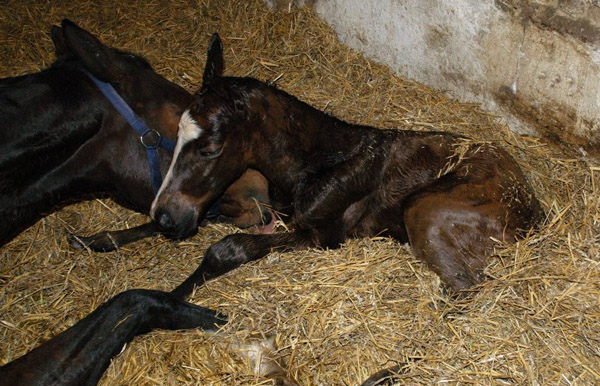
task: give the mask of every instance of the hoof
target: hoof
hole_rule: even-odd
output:
[[[100,233],[90,237],[82,237],[74,235],[68,235],[68,242],[71,247],[75,249],[84,250],[82,249],[90,250],[96,252],[108,252],[113,251],[117,248],[114,242],[104,233]]]
[[[269,211],[264,213],[265,220],[269,222],[268,223],[260,225],[254,225],[252,228],[252,233],[257,234],[271,234],[274,232],[276,220],[274,213],[269,210]]]
[[[379,371],[371,376],[360,385],[362,386],[390,386],[401,380],[400,376],[402,368],[401,366],[395,366],[390,368]]]

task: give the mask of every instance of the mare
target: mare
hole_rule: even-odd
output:
[[[151,129],[154,136],[175,139],[180,116],[192,98],[187,91],[154,72],[146,60],[139,56],[105,46],[96,37],[65,19],[60,27],[54,26],[51,33],[58,58],[49,68],[37,73],[0,80],[0,218],[0,245],[4,244],[44,215],[67,202],[94,194],[109,194],[120,204],[143,213],[148,213],[154,196],[145,148],[137,134],[100,91],[88,74],[104,82],[109,82],[136,114]],[[261,222],[261,212],[255,201],[268,202],[266,180],[254,170],[242,176],[231,191],[226,191],[220,209],[223,215],[237,218],[235,223],[243,228]],[[105,232],[86,238],[74,238],[71,245],[105,251],[158,232],[155,224],[150,222],[135,228],[114,232]],[[171,161],[172,153],[159,147],[160,167],[164,176]]]
[[[290,232],[265,235],[239,234],[228,235],[207,250],[198,269],[172,292],[178,296],[187,296],[194,287],[250,261],[264,257],[271,251],[310,247],[337,248],[346,238],[385,235],[410,245],[415,255],[424,262],[454,291],[463,290],[483,281],[486,259],[498,240],[509,242],[531,230],[542,217],[541,207],[518,165],[505,150],[492,143],[478,143],[467,138],[444,132],[423,132],[407,130],[385,130],[347,123],[314,108],[281,90],[254,79],[222,76],[223,66],[222,43],[215,33],[209,46],[202,86],[181,118],[177,147],[167,175],[152,205],[151,217],[167,232],[184,237],[196,231],[197,218],[202,217],[227,186],[249,168],[257,169],[268,179],[270,196],[291,216]]]

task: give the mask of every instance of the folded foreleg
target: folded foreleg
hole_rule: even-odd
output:
[[[245,263],[262,258],[275,249],[281,251],[292,249],[314,246],[312,239],[303,233],[292,232],[264,235],[258,234],[235,234],[227,236],[211,246],[207,251],[200,265],[195,272],[176,288],[171,293],[177,297],[182,298],[188,295],[193,291],[194,285],[202,285],[207,281],[222,275],[236,268]]]

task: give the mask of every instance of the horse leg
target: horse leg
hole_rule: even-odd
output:
[[[205,218],[210,219],[215,218],[221,213],[229,217],[234,217],[235,224],[242,228],[249,227],[253,225],[262,225],[268,228],[274,221],[273,214],[261,204],[268,202],[268,195],[262,194],[264,189],[255,188],[261,193],[254,193],[252,189],[244,194],[240,190],[240,183],[250,184],[251,183],[260,184],[262,180],[258,179],[257,174],[264,179],[258,172],[254,173],[252,182],[243,176],[236,184],[234,192],[230,192],[220,200],[215,203],[208,212]],[[155,223],[151,221],[133,228],[115,231],[103,231],[87,237],[73,235],[69,237],[69,244],[76,249],[89,249],[96,252],[109,252],[125,245],[158,234],[159,230]]]
[[[211,310],[182,301],[163,291],[139,290],[130,290],[117,295],[70,328],[43,345],[38,347],[22,357],[0,368],[0,384],[7,385],[95,385],[109,365],[112,357],[119,353],[123,346],[136,336],[150,331],[156,328],[174,330],[179,329],[200,328],[212,330],[225,322],[222,316]]]
[[[88,237],[77,236],[73,235],[69,237],[69,244],[73,247],[79,249],[89,248],[93,251],[100,252],[107,252],[112,251],[129,243],[140,240],[144,238],[152,236],[159,232],[154,222],[149,222],[133,228],[115,231],[103,231]]]
[[[343,241],[338,238],[336,243],[331,238],[332,234],[317,230],[297,231],[289,233],[265,234],[235,234],[227,236],[211,246],[207,251],[200,265],[194,273],[172,291],[173,295],[179,298],[184,298],[192,292],[195,285],[201,286],[209,280],[220,276],[236,268],[245,263],[262,258],[273,250],[284,251],[295,249],[306,248],[313,246],[321,246],[336,247]],[[334,232],[333,236],[338,237]]]
[[[463,290],[483,281],[485,277],[483,272],[487,256],[493,251],[494,240],[514,239],[514,229],[506,226],[508,214],[500,201],[494,201],[491,194],[487,199],[478,200],[465,197],[465,191],[469,191],[471,197],[480,187],[476,185],[460,185],[448,191],[424,192],[411,199],[404,213],[404,221],[410,244],[416,256],[427,264],[441,279],[455,291]]]
[[[235,234],[227,236],[209,248],[197,270],[181,284],[171,292],[176,296],[182,298],[187,296],[192,292],[195,285],[202,285],[207,281],[222,275],[250,261],[259,259],[265,256],[273,249],[288,250],[315,246],[327,248],[337,248],[346,239],[343,220],[343,214],[348,204],[357,198],[347,198],[348,194],[342,195],[331,187],[335,180],[330,174],[324,173],[320,178],[313,180],[311,184],[305,185],[298,194],[300,198],[294,204],[296,212],[294,219],[296,229],[293,233],[270,234]],[[351,161],[343,165],[351,173],[355,173],[363,167],[361,159]],[[308,197],[320,196],[321,200],[317,202]],[[317,192],[323,192],[323,194],[309,194]]]
[[[268,191],[268,182],[264,176],[257,171],[249,168],[245,173],[226,190],[221,199],[219,211],[221,215],[232,218],[235,225],[242,229],[254,226],[264,226],[270,224],[273,219],[272,212],[267,208],[270,202]]]

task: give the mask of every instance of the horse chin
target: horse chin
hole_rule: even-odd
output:
[[[190,213],[180,219],[176,219],[176,226],[171,229],[161,229],[161,231],[167,238],[175,240],[180,240],[192,237],[198,233],[198,216],[194,213]]]
[[[186,239],[195,236],[198,232],[198,225],[191,227],[178,232],[171,235],[168,235],[168,237],[173,239],[180,240]]]

